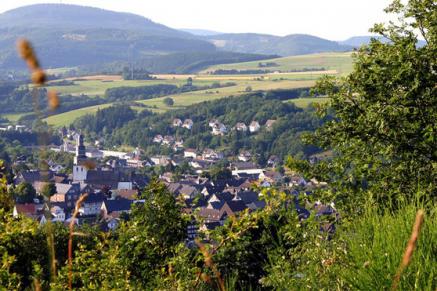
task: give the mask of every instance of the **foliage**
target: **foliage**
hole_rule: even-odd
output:
[[[141,194],[139,198],[144,199],[144,203],[135,204],[129,221],[122,225],[118,231],[118,243],[120,247],[121,264],[127,269],[133,278],[139,281],[143,285],[153,287],[153,280],[161,268],[166,268],[166,260],[174,255],[176,246],[184,240],[186,231],[186,222],[181,213],[181,206],[176,201],[172,194],[167,190],[166,186],[156,181],[152,181],[145,191]]]
[[[435,3],[431,1],[411,1],[405,6],[396,0],[387,11],[401,13],[401,24],[388,26],[376,25],[373,30],[391,40],[386,43],[374,38],[368,46],[362,47],[355,55],[354,71],[347,77],[340,80],[326,78],[318,83],[318,92],[329,96],[332,100],[322,108],[321,113],[326,113],[328,108],[335,111],[335,119],[325,124],[309,141],[327,149],[335,149],[335,157],[331,160],[317,164],[314,172],[337,189],[335,196],[343,197],[347,196],[354,201],[357,196],[362,200],[372,196],[377,204],[395,207],[401,200],[410,198],[420,188],[425,189],[424,199],[435,199],[437,174],[437,140],[435,136],[437,129],[437,99],[435,54],[436,50],[435,11]],[[416,44],[418,40],[414,28],[420,28],[421,36],[427,40],[426,44],[420,48]],[[353,194],[363,190],[365,195]]]
[[[163,99],[163,103],[167,106],[173,106],[174,104],[174,100],[172,98],[168,97],[167,97]]]
[[[308,156],[318,151],[316,147],[310,146],[304,146],[298,137],[305,131],[312,131],[324,121],[317,118],[311,110],[303,110],[296,107],[292,104],[284,103],[278,100],[267,100],[262,93],[254,93],[246,96],[226,98],[210,102],[205,102],[191,106],[185,109],[176,110],[158,115],[154,114],[138,118],[116,130],[109,136],[104,137],[112,145],[128,144],[135,147],[139,146],[145,149],[147,154],[153,154],[160,153],[167,154],[172,151],[169,147],[158,146],[151,141],[156,134],[177,136],[184,140],[184,146],[188,148],[192,147],[201,150],[208,148],[220,150],[236,156],[242,148],[261,155],[257,158],[263,165],[272,154],[277,155],[280,159],[290,154],[302,156]],[[230,129],[238,122],[243,122],[248,125],[251,121],[256,120],[263,126],[268,119],[276,119],[277,121],[271,130],[264,129],[255,135]],[[212,136],[208,123],[212,119],[217,119],[228,127],[230,133],[223,137]],[[171,126],[174,118],[187,119],[192,119],[194,123],[192,130],[187,130],[183,128],[175,128]],[[102,135],[101,131],[97,133],[98,135]]]
[[[97,112],[95,116],[91,115],[87,115],[75,121],[74,127],[79,128],[85,131],[92,132],[101,132],[110,134],[113,130],[118,128],[136,117],[136,112],[126,105],[116,105],[118,106],[113,106],[99,110]]]
[[[18,203],[33,203],[33,199],[36,198],[36,191],[33,186],[29,183],[25,182],[21,182],[13,191],[14,195],[15,196]]]

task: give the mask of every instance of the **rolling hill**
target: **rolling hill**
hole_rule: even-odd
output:
[[[24,63],[18,58],[15,47],[16,40],[21,37],[25,37],[31,40],[35,47],[39,58],[45,68],[73,67],[82,66],[84,70],[105,71],[109,65],[119,71],[129,63],[141,64],[150,71],[159,73],[166,72],[179,72],[184,70],[180,66],[194,68],[220,63],[247,61],[268,58],[264,56],[257,56],[218,51],[214,45],[189,33],[170,28],[152,21],[146,18],[132,14],[116,12],[95,8],[72,5],[56,4],[39,4],[19,8],[0,14],[0,68],[4,70],[13,69],[24,69]],[[186,55],[192,55],[189,59]]]
[[[288,56],[326,52],[338,52],[349,51],[353,48],[348,45],[343,45],[336,42],[309,35],[301,34],[294,34],[282,37],[272,35],[249,33],[237,34],[223,34],[204,37],[207,40],[214,44],[218,49],[235,52],[261,54],[274,54],[282,56]]]

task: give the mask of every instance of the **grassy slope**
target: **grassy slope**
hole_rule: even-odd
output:
[[[347,52],[348,53],[325,53],[295,56],[273,59],[267,61],[270,62],[275,62],[280,66],[268,68],[258,68],[259,61],[231,64],[219,65],[213,66],[203,71],[204,72],[208,72],[220,69],[234,69],[238,70],[253,69],[264,69],[285,71],[292,70],[297,70],[305,68],[318,68],[323,67],[328,70],[336,70],[341,74],[346,74],[352,70],[352,64],[351,53]]]
[[[160,80],[138,81],[127,81],[119,80],[111,82],[104,82],[95,80],[89,81],[76,81],[77,85],[71,86],[52,87],[61,93],[97,95],[103,95],[106,89],[123,86],[140,86],[156,84],[171,84],[180,85],[185,83],[188,77],[192,77],[195,85],[207,85],[216,82],[235,82],[236,86],[178,94],[170,96],[175,102],[174,106],[170,107],[164,105],[162,101],[165,97],[139,101],[145,105],[152,107],[154,112],[163,112],[167,110],[179,108],[200,102],[213,100],[233,95],[245,94],[245,90],[249,85],[253,91],[260,90],[287,89],[313,86],[318,78],[324,74],[343,75],[351,71],[352,67],[351,53],[323,53],[319,54],[288,57],[269,60],[281,65],[274,70],[296,70],[304,68],[318,68],[323,67],[328,71],[318,72],[298,72],[279,74],[249,75],[208,75],[204,72],[220,68],[227,69],[258,69],[258,62],[251,62],[225,65],[213,66],[198,75],[159,75]],[[56,126],[68,125],[77,118],[86,114],[92,114],[99,108],[106,107],[112,104],[106,104],[71,111],[47,118],[49,124]],[[292,101],[301,107],[305,107],[311,102],[325,102],[326,99],[304,98]],[[139,106],[136,110],[142,110]],[[259,80],[260,76],[264,78]]]

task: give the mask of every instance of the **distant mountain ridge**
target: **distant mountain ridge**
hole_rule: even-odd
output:
[[[6,12],[0,15],[0,28],[44,28],[71,29],[75,30],[86,29],[112,29],[135,30],[148,35],[153,35],[177,37],[190,37],[191,35],[182,31],[170,28],[164,25],[156,23],[145,17],[129,13],[117,12],[98,8],[67,4],[35,4],[14,9]]]
[[[198,36],[209,36],[223,34],[220,32],[210,30],[202,29],[193,29],[184,28],[178,30],[185,32]]]
[[[207,40],[214,44],[218,49],[235,52],[262,54],[275,54],[283,56],[287,56],[325,52],[335,52],[348,51],[352,50],[352,46],[340,44],[336,42],[313,36],[304,34],[294,34],[282,37],[273,35],[250,33],[240,33],[236,34],[223,34],[203,37]]]
[[[215,34],[215,32],[200,29],[183,31],[171,28],[135,14],[115,12],[98,8],[65,4],[37,4],[14,9],[0,14],[0,70],[24,69],[26,65],[18,58],[15,48],[16,40],[21,37],[30,38],[45,68],[89,66],[97,69],[100,65],[121,66],[131,63],[141,64],[153,72],[182,72],[186,70],[200,69],[204,66],[221,63],[237,62],[266,59],[273,56],[286,56],[324,52],[347,51],[353,47],[309,35],[296,34],[283,37],[259,34]],[[195,57],[188,57],[191,53]]]

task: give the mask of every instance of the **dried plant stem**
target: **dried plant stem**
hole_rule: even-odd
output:
[[[402,273],[410,263],[414,252],[424,219],[424,210],[419,210],[416,215],[415,222],[413,227],[411,236],[409,240],[406,248],[403,255],[402,261],[394,278],[392,286],[392,290],[397,290],[400,280]]]
[[[69,270],[68,277],[68,282],[69,290],[72,290],[72,271],[73,243],[73,236],[75,235],[74,231],[74,227],[76,218],[79,213],[79,210],[82,204],[85,200],[89,194],[85,194],[80,196],[80,197],[76,203],[75,209],[70,222],[69,227],[69,231],[68,252],[68,272]]]

